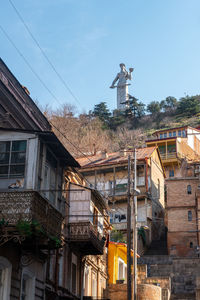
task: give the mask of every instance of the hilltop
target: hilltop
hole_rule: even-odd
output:
[[[123,148],[128,148],[136,146],[142,148],[145,144],[145,140],[150,138],[153,132],[159,129],[163,129],[188,125],[194,127],[200,126],[200,95],[194,96],[187,96],[178,100],[171,96],[161,101],[152,101],[146,106],[140,101],[130,95],[129,101],[129,105],[125,111],[119,111],[117,110],[109,111],[105,102],[101,102],[95,105],[93,111],[86,113],[77,115],[75,107],[68,104],[63,105],[62,109],[56,110],[49,109],[44,112],[53,125],[53,129],[58,137],[66,147],[76,158],[84,155],[90,155],[98,151],[117,151]]]

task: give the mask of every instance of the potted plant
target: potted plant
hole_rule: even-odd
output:
[[[116,280],[116,284],[123,284],[125,280],[123,277],[122,279],[118,280]]]

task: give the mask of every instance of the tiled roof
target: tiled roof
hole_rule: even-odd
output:
[[[133,151],[127,151],[125,157],[122,152],[118,152],[102,154],[102,153],[95,155],[91,156],[83,157],[76,159],[78,161],[82,168],[92,167],[99,166],[107,165],[118,164],[124,163],[128,161],[128,157],[129,153],[133,158],[134,154]],[[155,145],[154,147],[152,147],[140,148],[136,149],[136,156],[138,160],[143,160],[146,158],[150,158],[152,154],[157,148]]]

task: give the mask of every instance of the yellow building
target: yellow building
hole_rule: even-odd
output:
[[[109,242],[108,251],[108,270],[109,284],[116,284],[117,279],[118,280],[124,280],[124,283],[128,282],[127,281],[127,246],[125,243]],[[133,250],[131,250],[131,255],[133,258]]]

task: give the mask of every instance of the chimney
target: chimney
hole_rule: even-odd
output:
[[[96,144],[94,142],[93,147],[93,154],[95,157],[96,153]]]
[[[109,156],[106,149],[103,151],[102,152],[102,158],[108,158]]]
[[[120,156],[125,157],[127,156],[128,152],[128,150],[124,148],[125,149],[120,150]]]

